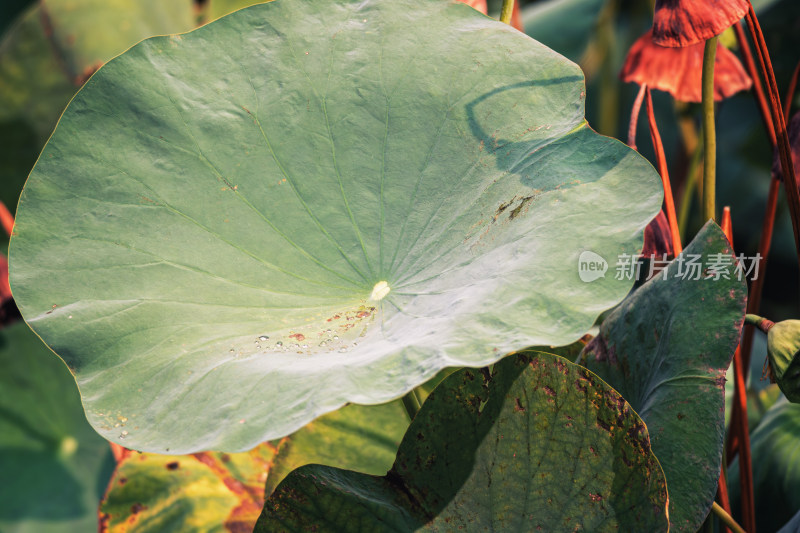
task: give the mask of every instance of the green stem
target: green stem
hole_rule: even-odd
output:
[[[512,17],[514,5],[514,0],[503,0],[502,8],[501,12],[500,21],[506,24],[511,24]]]
[[[714,119],[714,67],[718,37],[715,36],[706,41],[704,51],[702,73],[703,138],[704,152],[703,212],[704,220],[712,219],[716,221],[715,210],[716,147],[716,141]]]
[[[408,416],[410,420],[413,420],[420,409],[420,402],[415,390],[412,390],[402,397],[402,402]]]
[[[735,533],[746,533],[744,529],[716,502],[712,502],[712,510],[723,523],[730,529]]]
[[[767,333],[775,324],[774,322],[765,318],[759,316],[755,314],[745,314],[745,324],[752,325],[760,329],[762,332]]]

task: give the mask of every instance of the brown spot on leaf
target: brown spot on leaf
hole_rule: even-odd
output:
[[[529,196],[523,198],[520,202],[510,213],[509,218],[512,220],[519,216],[523,209],[530,203],[534,196]]]
[[[173,471],[179,468],[179,462],[175,461],[173,462],[167,463],[166,466],[167,469]]]
[[[608,345],[607,341],[603,335],[596,335],[586,346],[583,353],[592,354],[597,362],[604,362],[606,361],[614,365],[618,364],[618,360],[614,349]]]
[[[596,422],[597,426],[606,431],[610,433],[611,432],[611,428],[609,424],[608,424],[602,420],[597,420]]]
[[[519,398],[515,398],[515,405],[514,410],[517,412],[523,412],[526,410],[525,409],[522,405]]]

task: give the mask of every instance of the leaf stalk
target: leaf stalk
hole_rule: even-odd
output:
[[[703,119],[704,166],[703,183],[703,220],[710,219],[716,221],[715,205],[716,153],[716,140],[714,118],[714,69],[718,37],[714,36],[705,42],[702,71],[702,97]]]

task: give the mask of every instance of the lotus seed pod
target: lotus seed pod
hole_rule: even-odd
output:
[[[793,403],[800,403],[800,355],[800,320],[785,320],[775,324],[767,333],[768,345],[768,356],[775,380],[786,397]]]

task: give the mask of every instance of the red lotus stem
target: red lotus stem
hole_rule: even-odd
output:
[[[524,27],[522,23],[520,8],[521,1],[515,1],[514,4],[511,19],[511,26],[519,31],[524,33]]]
[[[768,254],[770,250],[775,222],[780,185],[780,181],[773,175],[770,185],[758,249],[760,260],[757,277],[751,281],[747,305],[747,314],[758,314],[763,291]],[[750,362],[754,328],[746,324],[741,344],[744,368],[750,368]]]
[[[645,86],[646,105],[651,139],[655,152],[659,174],[661,175],[664,191],[664,198],[666,209],[666,213],[670,229],[675,257],[682,252],[682,247],[672,192],[669,177],[665,154],[660,134],[658,130],[654,114],[650,89]]]
[[[755,514],[752,466],[747,409],[747,400],[745,384],[745,373],[741,348],[739,345],[735,352],[733,361],[734,367],[734,413],[736,424],[731,423],[731,432],[735,430],[739,458],[742,517],[745,530],[755,533]],[[722,216],[721,227],[729,241],[733,250],[732,222],[729,207],[725,207]]]
[[[2,201],[0,201],[0,224],[2,224],[4,230],[9,237],[12,235],[14,223],[14,217]]]
[[[747,312],[753,314],[758,314],[764,283],[767,257],[770,249],[775,220],[780,181],[773,175],[770,185],[765,213],[759,243],[758,253],[761,259],[758,268],[758,275],[751,283],[748,297]],[[733,26],[746,68],[753,81],[753,86],[757,104],[771,144],[774,150],[777,143],[770,109],[766,99],[761,81],[757,71],[747,38],[741,25],[737,24]],[[753,337],[753,327],[746,324],[741,343],[744,367],[749,369]],[[788,110],[793,93],[800,65],[799,63],[792,79],[787,97],[787,103],[784,109],[784,120],[788,119]],[[729,458],[733,457],[732,451],[733,447],[729,447]],[[729,442],[735,444],[734,439]]]
[[[777,143],[770,110],[756,67],[747,39],[742,28],[739,24],[734,24],[733,28],[743,57],[746,70],[753,81],[753,87],[756,100],[761,117],[770,140],[771,145],[774,149]]]
[[[725,469],[721,467],[718,485],[717,500],[721,507],[731,516],[731,510],[727,486],[727,481],[725,477]],[[722,529],[722,533],[731,533],[730,529],[721,524]]]
[[[753,484],[752,463],[749,430],[747,419],[747,400],[745,388],[744,373],[742,362],[741,349],[737,347],[734,357],[734,371],[735,387],[734,400],[740,414],[738,437],[741,503],[742,523],[746,531],[755,533],[755,510]]]
[[[724,206],[720,225],[723,232],[728,239],[733,248],[732,228],[732,224],[729,206]]]
[[[746,16],[747,25],[758,51],[759,64],[767,85],[771,107],[772,117],[783,174],[784,184],[787,196],[798,257],[798,261],[800,265],[800,192],[794,170],[786,125],[773,70],[764,38],[754,10],[751,6]]]
[[[788,87],[784,105],[784,120],[789,123],[790,117],[791,105],[793,100],[799,74],[800,76],[800,63],[799,61],[793,72],[793,74]]]
[[[636,97],[633,104],[629,125],[627,143],[632,149],[637,150],[636,141],[636,134],[638,123],[638,119],[647,86],[646,84],[642,84]]]

